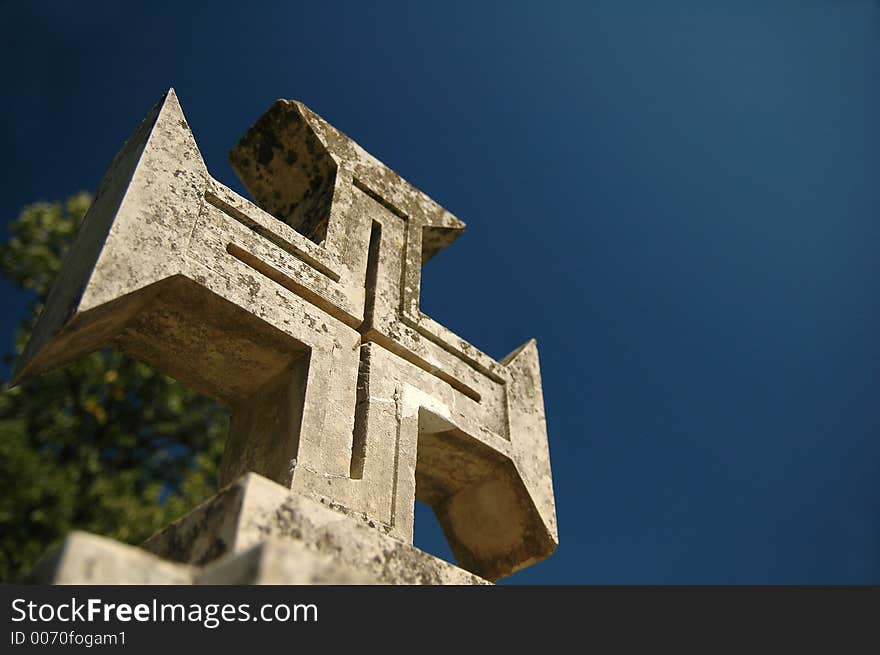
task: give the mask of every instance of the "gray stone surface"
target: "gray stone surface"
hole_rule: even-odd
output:
[[[187,565],[165,561],[158,557],[139,548],[120,543],[110,539],[79,531],[74,531],[67,535],[61,545],[46,556],[25,579],[25,583],[68,585],[109,585],[130,584],[135,585],[192,584],[195,569]]]
[[[431,504],[461,565],[492,581],[550,555],[558,540],[537,348],[532,340],[498,362],[419,311],[421,264],[459,236],[464,224],[300,103],[284,100],[274,103],[230,153],[230,161],[260,207],[210,176],[173,90],[168,92],[131,136],[109,167],[16,372],[18,383],[100,347],[114,346],[230,406],[233,415],[220,478],[225,485],[252,470],[299,494],[351,515],[364,515],[377,532],[411,544],[415,497]]]
[[[292,584],[371,584],[482,585],[488,581],[372,528],[368,518],[345,515],[251,472],[148,540],[142,549],[83,532],[73,532],[34,569],[24,582],[42,584]]]
[[[372,583],[391,584],[486,584],[485,580],[375,529],[373,521],[365,515],[346,515],[328,506],[301,495],[256,474],[250,472],[183,517],[143,543],[145,549],[166,559],[201,567],[220,561],[255,552],[268,540],[297,545],[297,552],[326,557],[339,565],[340,572],[353,571]],[[312,569],[311,558],[297,563],[291,576],[310,576]],[[239,561],[253,561],[252,555]]]
[[[372,578],[330,556],[318,553],[299,543],[269,539],[241,553],[229,556],[205,568],[195,579],[195,584],[205,585],[218,584],[222,585],[237,584],[254,585],[258,584],[289,585],[317,584],[324,585],[348,585],[383,584],[383,581]]]

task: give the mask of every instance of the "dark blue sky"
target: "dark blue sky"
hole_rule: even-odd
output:
[[[212,174],[240,189],[224,153],[273,100],[282,96],[303,101],[469,224],[464,236],[425,267],[422,309],[496,358],[533,336],[539,340],[562,545],[553,557],[511,579],[522,583],[880,583],[880,212],[878,116],[880,112],[880,6],[867,0],[518,3],[216,2],[198,9],[187,3],[0,2],[0,68],[2,72],[0,209],[7,222],[28,202],[95,188],[107,163],[166,87],[174,85]],[[4,283],[0,341],[9,342],[25,301]],[[437,537],[420,511],[416,543],[441,553]]]

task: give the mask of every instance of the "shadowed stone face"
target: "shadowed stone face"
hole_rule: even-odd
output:
[[[298,102],[276,101],[229,154],[233,166],[260,207],[210,177],[173,91],[168,91],[114,158],[66,261],[16,373],[17,383],[103,346],[114,346],[232,407],[233,418],[221,472],[221,486],[251,470],[406,542],[412,542],[414,498],[431,504],[461,566],[483,577],[495,580],[550,555],[558,539],[536,344],[531,340],[499,363],[419,311],[420,265],[459,236],[464,224]]]

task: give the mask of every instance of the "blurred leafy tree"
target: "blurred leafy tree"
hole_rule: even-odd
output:
[[[19,387],[0,390],[0,580],[11,581],[24,572],[71,528],[81,529],[137,544],[213,492],[229,416],[221,406],[146,366],[119,353],[107,350],[97,352]],[[62,203],[38,203],[27,206],[9,227],[9,237],[0,246],[0,271],[18,287],[35,294],[28,313],[17,330],[13,352],[4,357],[8,367],[22,351],[61,265],[61,261],[92,200],[88,193],[78,193]]]

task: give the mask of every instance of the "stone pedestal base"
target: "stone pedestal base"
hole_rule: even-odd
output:
[[[368,526],[357,517],[349,516],[308,498],[300,496],[259,475],[248,473],[188,514],[147,540],[141,549],[82,532],[71,532],[60,547],[37,566],[27,581],[46,584],[400,584],[457,585],[489,584],[483,579]]]

